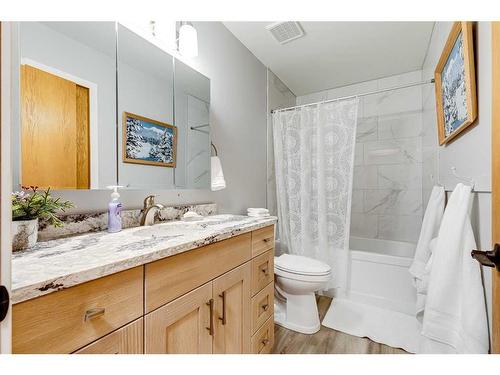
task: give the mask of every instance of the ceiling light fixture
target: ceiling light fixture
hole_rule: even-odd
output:
[[[183,56],[192,58],[198,56],[198,43],[197,32],[193,25],[189,23],[185,22],[181,22],[181,25],[179,30],[178,47],[179,53]]]

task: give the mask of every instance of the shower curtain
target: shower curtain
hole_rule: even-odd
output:
[[[326,289],[336,288],[336,295],[345,291],[347,282],[348,253],[354,156],[358,103],[359,99],[354,99],[324,103],[273,113],[273,129],[278,211],[278,225],[281,243],[289,254],[306,256],[323,261],[332,267],[332,278]]]

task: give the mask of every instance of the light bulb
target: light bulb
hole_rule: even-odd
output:
[[[180,27],[179,34],[179,53],[184,56],[189,57],[194,57],[198,56],[198,42],[197,33],[196,29],[192,26],[187,24],[185,24]]]

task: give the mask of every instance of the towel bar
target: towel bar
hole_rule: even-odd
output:
[[[471,255],[476,260],[482,265],[490,267],[496,267],[500,272],[500,244],[495,244],[494,249],[490,251],[472,250]]]

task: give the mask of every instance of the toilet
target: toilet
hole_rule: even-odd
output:
[[[310,258],[301,256],[286,254],[274,258],[275,284],[275,323],[291,330],[307,334],[312,334],[320,330],[320,324],[317,305],[315,296],[315,292],[321,290],[331,278],[331,267],[323,262]]]

